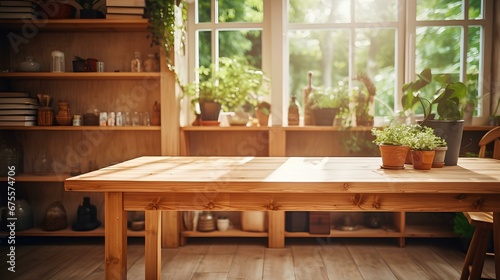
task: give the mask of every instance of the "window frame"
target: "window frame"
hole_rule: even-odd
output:
[[[268,99],[272,105],[271,120],[273,126],[279,126],[286,125],[287,118],[286,114],[289,102],[289,85],[288,81],[289,65],[289,46],[288,31],[314,27],[325,28],[332,28],[332,23],[318,24],[289,23],[287,10],[289,1],[264,0],[263,19],[262,23],[218,22],[216,0],[211,0],[211,14],[212,22],[195,23],[197,16],[197,0],[190,4],[189,9],[187,27],[188,33],[187,76],[188,82],[196,79],[193,69],[197,69],[198,57],[196,35],[197,30],[211,31],[213,44],[212,49],[212,62],[218,58],[218,31],[237,30],[252,28],[262,30],[262,69],[271,79],[271,94]],[[490,98],[481,98],[480,115],[473,118],[473,125],[487,123],[490,114],[492,78],[491,65],[492,50],[493,10],[493,0],[483,0],[483,19],[468,19],[469,13],[465,12],[463,20],[417,21],[416,14],[416,0],[397,0],[397,18],[396,22],[383,23],[384,26],[397,28],[396,39],[395,69],[396,73],[394,102],[395,106],[394,110],[401,110],[400,102],[402,93],[401,89],[404,84],[414,80],[416,76],[415,61],[415,35],[417,27],[434,26],[461,26],[464,31],[462,49],[467,50],[468,34],[468,26],[477,26],[482,24],[484,31],[484,35],[482,39],[482,60],[480,64],[480,80],[482,94]],[[367,23],[357,23],[335,23],[334,26],[345,27],[351,30],[366,27]],[[466,62],[466,51],[462,51],[460,76],[465,78]],[[354,78],[354,51],[349,56],[349,75]],[[468,12],[469,0],[463,0],[464,10]],[[354,49],[354,33],[351,33],[350,48]],[[351,8],[351,18],[354,18],[355,11]],[[370,23],[379,26],[381,23]]]

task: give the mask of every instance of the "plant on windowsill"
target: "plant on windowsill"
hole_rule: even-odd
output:
[[[313,124],[321,126],[333,126],[334,121],[336,116],[339,112],[344,115],[349,106],[349,90],[344,81],[340,81],[336,88],[328,88],[314,87],[308,97],[306,106],[312,110],[313,120]]]
[[[406,157],[410,149],[409,142],[410,144],[411,135],[410,126],[403,124],[389,124],[391,125],[381,128],[372,128],[371,133],[375,138],[372,142],[378,145],[382,159],[382,168],[393,169],[403,169]]]
[[[216,102],[220,104],[222,110],[226,112],[236,112],[238,116],[243,119],[245,125],[248,120],[248,117],[257,106],[260,98],[268,93],[265,85],[269,80],[262,71],[252,66],[233,58],[220,57],[218,66],[212,63],[208,68],[203,66],[198,69],[201,82],[193,82],[186,85],[184,91],[190,99],[193,105],[199,104],[201,112],[203,109],[203,103],[212,102]],[[232,125],[240,123],[233,123],[230,121]],[[247,117],[241,117],[242,114]]]
[[[461,82],[452,82],[450,74],[432,75],[431,71],[428,67],[421,72],[416,80],[404,85],[402,89],[403,93],[402,99],[402,103],[404,110],[412,110],[416,104],[420,105],[424,114],[424,118],[420,125],[424,126],[428,126],[433,128],[439,136],[444,138],[448,145],[445,161],[445,165],[456,165],[458,160],[464,124],[463,118],[463,101],[467,93],[467,88],[465,84]],[[439,87],[434,93],[432,99],[428,99],[422,96],[422,90],[428,88],[432,81],[438,82]]]
[[[373,126],[374,122],[374,103],[376,92],[376,88],[373,82],[366,74],[363,73],[354,78],[354,80],[359,81],[363,83],[366,89],[366,91],[361,88],[357,88],[352,98],[355,106],[354,113],[355,111],[356,126]]]

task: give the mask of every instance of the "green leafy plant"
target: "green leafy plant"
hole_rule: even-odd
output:
[[[222,107],[225,112],[248,107],[255,108],[259,102],[259,98],[269,93],[266,88],[266,83],[270,80],[262,71],[248,64],[236,59],[223,57],[219,59],[219,65],[212,64],[208,67],[200,67],[198,70],[201,82],[194,82],[190,83],[185,86],[185,93],[190,97],[192,102],[213,101],[221,103]]]
[[[151,46],[161,46],[164,52],[165,61],[168,69],[174,73],[177,82],[182,89],[184,88],[180,81],[172,59],[175,42],[175,37],[176,31],[181,31],[180,39],[181,49],[184,49],[184,41],[187,36],[186,33],[186,25],[188,9],[188,3],[184,0],[147,0],[146,10],[146,14],[149,22],[148,29],[151,33],[147,36],[151,39]],[[179,8],[181,15],[181,20],[176,20],[176,9]]]
[[[416,150],[423,150],[430,151],[434,150],[437,146],[446,146],[446,141],[440,137],[435,134],[434,129],[426,126],[422,126],[417,124],[409,126],[409,145],[411,149]]]
[[[372,128],[371,132],[374,137],[373,143],[380,145],[406,146],[409,146],[410,140],[412,136],[411,127],[405,124],[392,124],[382,128]]]
[[[453,220],[453,230],[456,235],[463,238],[472,238],[475,228],[471,225],[465,216],[462,212],[457,212]]]
[[[428,120],[438,117],[439,120],[460,120],[463,116],[463,100],[466,96],[467,88],[465,84],[461,82],[452,82],[450,74],[432,75],[431,69],[427,68],[417,75],[418,79],[403,86],[403,92],[402,103],[404,110],[410,110],[418,103],[422,107],[424,114],[424,123]],[[422,96],[421,91],[431,84],[433,80],[441,85],[436,91],[432,100],[426,98]]]
[[[330,88],[314,87],[308,98],[307,104],[310,108],[314,109],[331,108],[338,108],[341,110],[347,110],[349,106],[349,89],[347,81],[340,81],[336,87]]]

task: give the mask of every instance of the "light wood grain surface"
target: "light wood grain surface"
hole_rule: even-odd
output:
[[[414,170],[409,165],[403,170],[389,170],[380,168],[380,158],[300,157],[172,157],[147,156],[127,161],[65,180],[65,190],[70,191],[105,192],[107,200],[105,204],[106,214],[106,226],[106,238],[105,267],[107,279],[126,279],[126,232],[124,210],[145,210],[152,217],[146,220],[146,228],[150,230],[146,233],[145,260],[146,279],[159,279],[161,275],[160,267],[161,255],[158,238],[161,234],[158,211],[199,210],[259,210],[270,211],[268,239],[269,247],[284,248],[284,221],[284,211],[304,210],[309,211],[409,211],[447,212],[468,211],[494,211],[494,221],[498,221],[500,216],[500,160],[477,158],[465,158],[460,160],[457,166],[448,166],[427,171]],[[362,252],[367,258],[353,260],[362,265],[361,274],[371,275],[377,266],[377,259],[370,259],[371,251]],[[219,262],[225,262],[225,255],[216,255],[204,266],[209,270]],[[295,268],[298,275],[306,275],[310,272],[311,266]],[[495,244],[499,243],[500,223],[494,225]],[[324,278],[328,277],[322,267],[313,268]],[[496,261],[496,270],[500,272],[500,260]],[[500,245],[496,245],[496,250],[500,251]]]

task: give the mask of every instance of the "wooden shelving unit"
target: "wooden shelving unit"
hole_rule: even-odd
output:
[[[69,102],[70,113],[82,115],[95,109],[104,112],[151,112],[154,102],[162,103],[162,97],[166,108],[170,107],[168,100],[159,93],[170,89],[165,84],[165,72],[130,72],[130,63],[135,51],[141,52],[143,59],[150,53],[160,53],[159,47],[150,47],[148,24],[147,19],[131,20],[87,19],[62,19],[58,20],[0,20],[0,34],[11,33],[24,37],[23,29],[28,25],[36,28],[37,33],[24,43],[14,47],[6,42],[0,45],[0,61],[2,68],[13,69],[28,56],[33,56],[41,66],[41,72],[0,72],[0,91],[28,92],[34,98],[38,93],[50,95],[53,99],[52,107],[57,115],[57,102],[63,100]],[[70,176],[71,166],[77,162],[80,166],[80,172],[88,172],[92,161],[99,168],[143,155],[162,155],[162,131],[168,124],[168,118],[164,118],[164,126],[125,126],[119,127],[83,126],[1,126],[0,130],[21,143],[24,151],[24,171],[15,175],[16,199],[25,199],[30,203],[34,216],[35,227],[28,230],[15,232],[19,236],[33,236],[42,237],[56,236],[73,237],[104,236],[104,226],[91,231],[73,231],[71,227],[58,231],[46,231],[40,228],[47,206],[54,201],[61,201],[65,207],[70,225],[76,221],[76,211],[85,196],[90,196],[92,204],[97,207],[98,219],[103,222],[104,198],[103,194],[85,193],[77,194],[64,192],[63,181]],[[74,56],[97,59],[105,63],[105,72],[72,72],[72,61]],[[41,151],[47,155],[51,165],[53,175],[35,175],[33,164]],[[56,49],[65,53],[65,72],[59,73],[50,72],[51,52]],[[127,236],[144,236],[144,231],[129,231]],[[164,113],[176,111],[161,108]]]

